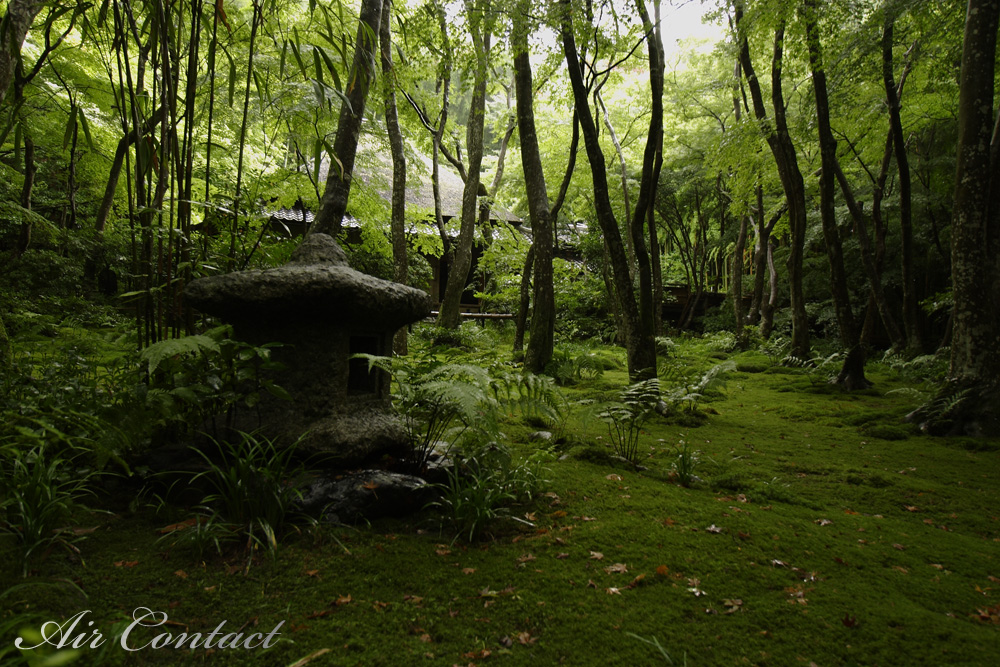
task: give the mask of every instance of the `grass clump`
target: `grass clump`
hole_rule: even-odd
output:
[[[193,450],[205,461],[208,469],[195,473],[179,473],[187,486],[198,487],[204,484],[209,490],[191,519],[171,526],[165,537],[176,543],[192,547],[201,556],[211,546],[220,556],[226,544],[241,544],[247,557],[245,571],[249,569],[256,551],[261,550],[273,558],[277,552],[281,534],[289,527],[297,523],[315,524],[314,520],[300,513],[296,507],[303,494],[298,484],[308,475],[305,467],[294,460],[295,444],[283,446],[271,439],[252,433],[241,433],[238,439],[215,442],[217,449],[213,456],[200,449]]]

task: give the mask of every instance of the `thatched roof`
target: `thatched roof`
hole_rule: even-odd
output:
[[[390,201],[393,177],[391,157],[386,150],[364,141],[359,147],[353,177],[375,191],[386,201]],[[431,158],[416,150],[408,152],[406,180],[407,184],[406,195],[407,207],[425,210],[431,218],[434,213],[434,200],[431,174],[432,170]],[[464,182],[451,165],[442,157],[439,162],[439,168],[442,214],[445,219],[461,217]],[[517,224],[521,222],[520,217],[495,204],[491,209],[491,220]],[[330,163],[328,157],[324,157],[320,170],[320,183],[325,184]]]

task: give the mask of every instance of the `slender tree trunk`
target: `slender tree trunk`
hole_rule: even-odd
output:
[[[766,221],[763,200],[763,187],[758,185],[756,189],[757,208],[754,256],[753,257],[755,276],[752,301],[747,318],[747,324],[754,325],[758,323],[765,305],[764,294],[765,281],[769,273],[768,263],[769,259],[771,234],[776,224],[787,211],[787,202],[783,202],[777,211]]]
[[[240,130],[235,192],[233,204],[233,217],[231,231],[229,254],[227,265],[230,270],[235,266],[236,258],[236,244],[239,233],[238,227],[240,216],[240,211],[243,206],[241,199],[244,161],[247,128],[249,120],[249,105],[254,63],[256,38],[261,18],[262,8],[258,0],[253,0],[253,10],[247,68],[248,66],[244,95],[242,118]],[[330,173],[334,171],[331,166]]]
[[[528,43],[530,0],[521,0],[513,16],[513,40],[517,119],[521,151],[521,158],[532,230],[532,245],[534,264],[533,302],[534,306],[524,364],[527,371],[540,374],[552,358],[555,315],[553,279],[553,230],[546,185],[537,136],[533,110],[533,85]]]
[[[903,294],[903,319],[908,350],[915,355],[921,353],[925,347],[922,334],[918,296],[917,276],[914,269],[911,180],[905,139],[900,114],[900,104],[893,72],[893,26],[895,17],[887,8],[886,11],[882,41],[882,71],[893,143],[899,179],[900,211],[901,255]]]
[[[772,126],[764,106],[761,88],[752,63],[747,36],[743,25],[743,8],[740,2],[735,11],[736,26],[740,34],[740,62],[750,90],[755,114],[774,157],[788,206],[791,235],[791,246],[788,264],[793,326],[791,352],[793,356],[803,359],[810,358],[809,327],[802,285],[805,236],[807,223],[804,181],[798,165],[796,151],[788,130],[781,84],[781,76],[783,56],[784,24],[783,19],[775,31],[771,75],[774,122]]]
[[[871,290],[870,303],[878,312],[894,347],[898,349],[904,349],[906,338],[900,330],[885,295],[879,271],[877,267],[863,210],[854,197],[853,193],[839,164],[834,156],[834,166],[836,170],[836,175],[849,210],[855,223],[856,231],[861,251],[862,263],[870,283]],[[862,342],[866,338],[862,335]]]
[[[21,194],[21,206],[30,211],[34,181],[37,168],[35,161],[35,145],[30,132],[26,127],[22,135],[24,160],[24,177]],[[24,253],[30,245],[32,226],[30,220],[24,220],[21,224],[17,249],[19,255]]]
[[[524,337],[530,306],[532,287],[532,276],[534,260],[534,243],[532,243],[527,251],[521,276],[519,306],[516,318],[513,348],[514,354],[523,353]]]
[[[737,345],[739,349],[745,349],[747,345],[746,321],[743,297],[744,255],[749,219],[745,214],[740,217],[740,224],[733,254],[732,267],[731,293],[736,324],[736,331]]]
[[[142,131],[138,134],[134,129],[119,141],[108,175],[105,186],[105,191],[97,212],[95,222],[95,231],[103,232],[112,207],[126,153],[130,145],[136,142],[138,136],[148,134],[159,124],[161,117],[161,110],[157,110],[152,116],[145,121]]]
[[[643,22],[649,60],[649,74],[651,97],[651,113],[644,152],[639,192],[634,213],[630,222],[630,229],[635,253],[639,286],[639,345],[652,360],[651,373],[656,373],[655,348],[656,329],[654,311],[655,307],[652,270],[650,257],[647,247],[645,225],[653,208],[658,176],[662,160],[663,122],[663,103],[664,72],[663,51],[661,37],[649,17],[644,0],[636,0],[636,7]],[[659,0],[653,0],[655,13],[659,16]]]
[[[606,165],[602,149],[599,143],[597,129],[588,102],[588,94],[584,81],[576,44],[571,11],[567,0],[562,0],[565,9],[561,19],[561,36],[574,98],[593,178],[596,215],[604,236],[609,262],[613,276],[615,302],[621,315],[625,338],[629,376],[634,379],[656,371],[655,350],[650,337],[647,343],[643,334],[630,276],[628,261],[618,224],[610,202]]]
[[[466,15],[476,55],[476,66],[466,136],[466,147],[468,155],[467,175],[463,195],[461,226],[448,279],[437,322],[438,326],[447,329],[457,329],[461,320],[461,298],[465,288],[471,262],[475,228],[478,214],[483,150],[486,92],[492,36],[492,18],[483,10],[488,9],[488,0],[466,0]]]
[[[767,243],[766,262],[769,277],[768,288],[768,297],[761,307],[761,316],[759,330],[761,335],[764,339],[768,339],[771,334],[773,326],[773,314],[777,303],[778,283],[778,277],[773,258],[774,250],[773,241],[769,239]]]
[[[864,374],[865,357],[851,305],[846,272],[843,261],[843,253],[835,211],[835,176],[837,171],[836,142],[830,126],[829,105],[824,64],[817,23],[816,0],[805,0],[802,8],[805,20],[806,37],[817,111],[817,124],[820,144],[822,168],[819,181],[821,202],[820,207],[821,218],[831,273],[831,287],[842,344],[846,351],[846,356],[840,373],[835,382],[850,391],[871,386]]]
[[[392,0],[384,0],[380,28],[380,48],[382,63],[386,124],[393,164],[393,178],[391,198],[391,231],[395,282],[405,284],[408,279],[408,264],[406,231],[405,227],[406,185],[407,172],[403,138],[399,124],[395,92],[395,75],[392,57],[391,28]],[[394,351],[401,356],[407,354],[407,330],[404,326],[397,332],[394,339]]]
[[[370,87],[375,77],[376,57],[382,10],[383,0],[362,0],[353,60],[348,79],[346,98],[341,107],[330,166],[320,207],[310,233],[320,233],[335,236],[339,233],[347,207],[362,120]]]

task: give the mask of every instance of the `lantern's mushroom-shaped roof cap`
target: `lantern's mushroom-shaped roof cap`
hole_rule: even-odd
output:
[[[312,234],[294,251],[288,264],[273,269],[236,272],[199,279],[189,284],[184,292],[190,305],[231,322],[267,321],[272,327],[276,318],[288,325],[304,322],[326,321],[332,324],[355,324],[353,328],[393,330],[427,316],[431,309],[431,297],[421,290],[371,276],[350,268],[345,253],[329,235]]]

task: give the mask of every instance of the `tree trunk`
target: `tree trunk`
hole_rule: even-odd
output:
[[[846,355],[841,371],[835,382],[850,391],[871,386],[864,375],[865,358],[851,305],[846,273],[843,261],[843,251],[836,219],[835,204],[835,177],[837,169],[836,141],[831,130],[827,87],[822,52],[817,23],[816,0],[805,0],[802,8],[805,20],[806,38],[817,112],[817,124],[820,146],[822,167],[819,181],[820,193],[820,211],[825,243],[830,264],[832,293],[841,339]]]
[[[30,27],[39,12],[47,4],[46,0],[10,0],[7,7],[7,12],[0,21],[0,106],[2,106],[14,78],[16,68],[21,56],[21,48]]]
[[[468,155],[467,176],[463,193],[461,224],[458,238],[454,248],[454,256],[437,322],[438,326],[447,329],[457,329],[461,320],[461,298],[466,286],[466,281],[471,264],[474,235],[478,212],[478,202],[483,151],[486,92],[492,36],[492,20],[484,10],[485,0],[466,0],[466,15],[476,54],[476,66],[466,136],[466,147]]]
[[[770,123],[764,106],[761,88],[752,63],[747,36],[743,24],[743,4],[738,2],[735,13],[735,22],[740,35],[740,62],[751,93],[755,116],[760,123],[763,134],[773,154],[788,206],[789,220],[791,232],[791,246],[788,264],[793,328],[790,355],[803,359],[810,358],[809,326],[802,286],[804,245],[807,222],[804,181],[798,165],[796,151],[788,130],[781,84],[781,76],[783,56],[784,19],[775,31],[771,73],[774,126]]]
[[[651,112],[640,180],[640,188],[630,226],[636,260],[639,286],[639,345],[650,353],[652,374],[656,374],[655,349],[656,329],[654,311],[655,305],[651,261],[647,246],[645,225],[653,208],[653,199],[658,185],[657,181],[662,161],[664,67],[661,35],[649,17],[644,0],[636,0],[636,7],[643,22],[649,60],[649,73],[651,97]],[[659,17],[659,0],[653,0],[654,10]]]
[[[773,326],[773,315],[777,301],[778,279],[773,257],[774,248],[773,243],[769,238],[767,243],[766,262],[769,277],[768,288],[768,299],[763,302],[761,309],[761,317],[759,329],[761,336],[765,339],[769,339]]]
[[[552,359],[555,316],[553,277],[553,228],[537,136],[533,110],[533,87],[528,45],[528,27],[530,2],[522,0],[513,15],[513,40],[517,119],[521,151],[521,157],[532,232],[532,244],[534,269],[533,298],[534,307],[524,365],[526,370],[533,373],[541,373]]]
[[[1000,5],[996,0],[969,0],[964,39],[958,116],[959,136],[952,230],[952,275],[955,313],[950,374],[953,379],[995,383],[1000,375],[1000,341],[996,300],[999,274],[1000,210],[996,200],[1000,197],[999,168],[1000,136],[994,130],[993,104],[994,96],[994,68],[998,17]]]
[[[380,25],[380,48],[382,63],[386,124],[393,164],[393,177],[391,199],[391,232],[395,282],[405,284],[408,279],[408,267],[407,244],[405,225],[406,165],[403,137],[399,125],[395,91],[394,70],[392,58],[391,27],[392,0],[384,0]],[[407,354],[407,330],[404,326],[396,333],[393,347],[397,355]]]
[[[893,72],[893,26],[895,17],[887,8],[882,39],[882,72],[899,181],[902,280],[903,288],[903,321],[906,334],[907,348],[911,354],[920,354],[925,348],[921,329],[917,279],[913,265],[914,259],[911,202],[911,179],[905,139],[900,114],[900,104]]]
[[[952,226],[952,280],[954,301],[949,381],[936,398],[909,416],[925,430],[937,433],[961,433],[973,435],[1000,435],[1000,413],[996,408],[1000,395],[1000,318],[996,305],[996,295],[1000,289],[1000,140],[993,114],[996,43],[1000,4],[995,0],[969,0],[965,28],[959,93],[957,166]]]
[[[854,197],[853,193],[839,164],[834,155],[834,166],[836,170],[836,175],[849,210],[855,223],[856,231],[861,251],[862,263],[870,283],[871,290],[870,303],[878,312],[894,347],[901,350],[905,348],[906,338],[900,330],[885,295],[881,279],[881,275],[876,263],[863,210]],[[866,317],[865,328],[869,326]],[[863,334],[860,339],[866,340]]]
[[[602,230],[614,279],[615,301],[621,313],[624,332],[629,374],[632,379],[641,378],[651,371],[655,373],[655,348],[650,337],[648,343],[644,338],[631,282],[628,261],[617,220],[610,202],[605,159],[599,142],[597,130],[588,102],[588,92],[585,85],[576,44],[571,12],[568,0],[562,0],[563,8],[560,30],[572,90],[583,137],[591,168],[593,181],[596,215]]]
[[[736,332],[737,345],[739,349],[746,349],[748,341],[746,333],[746,324],[743,297],[744,255],[748,226],[748,216],[744,214],[740,218],[740,223],[733,255],[732,266],[731,294],[733,302],[733,308],[736,324]]]
[[[519,306],[516,318],[515,333],[513,345],[514,354],[523,353],[524,337],[530,304],[532,285],[531,275],[533,270],[534,256],[534,245],[532,244],[527,251],[521,276]]]
[[[342,220],[346,212],[360,131],[369,89],[375,77],[376,49],[380,27],[383,0],[362,0],[353,60],[348,79],[346,98],[341,107],[331,159],[337,164],[331,162],[320,207],[310,233],[321,233],[335,236],[340,232]]]

